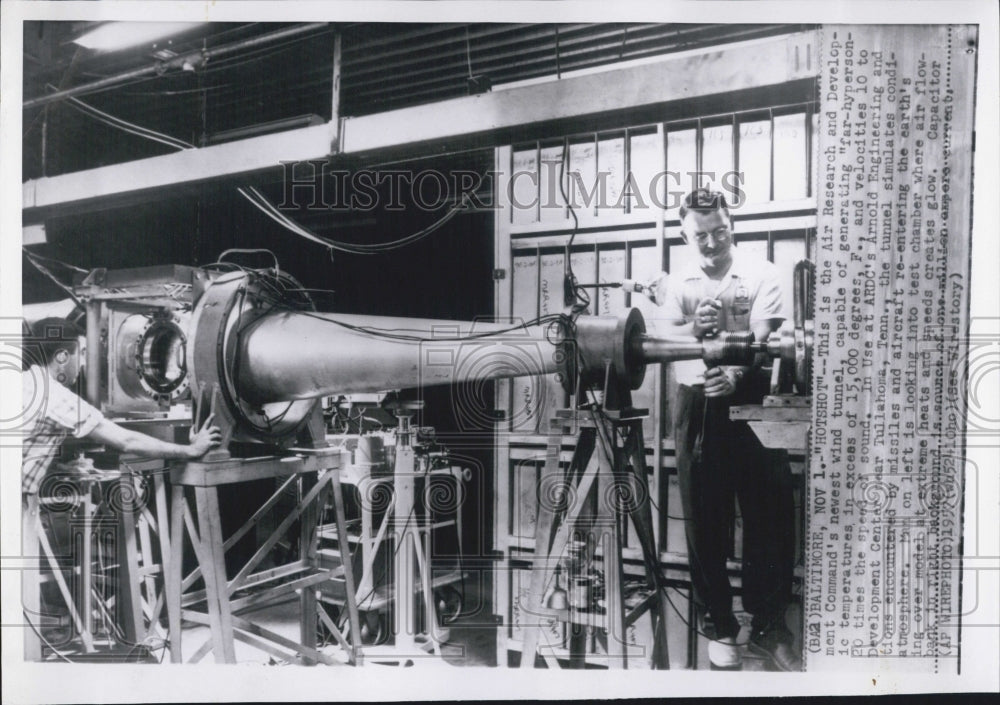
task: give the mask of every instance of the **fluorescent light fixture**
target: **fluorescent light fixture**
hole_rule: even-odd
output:
[[[80,46],[97,51],[109,52],[149,43],[187,31],[204,23],[160,22],[108,22],[74,40]]]

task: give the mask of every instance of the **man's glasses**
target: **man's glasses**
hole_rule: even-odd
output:
[[[729,227],[725,226],[722,226],[710,232],[698,232],[694,234],[694,239],[700,244],[705,244],[708,240],[710,236],[715,243],[724,243],[730,241],[732,237],[732,233]]]

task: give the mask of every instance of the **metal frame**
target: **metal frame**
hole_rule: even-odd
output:
[[[182,662],[182,620],[208,625],[212,636],[189,659],[195,663],[212,651],[217,663],[235,663],[235,639],[282,659],[336,665],[341,662],[317,649],[317,625],[321,619],[346,653],[347,662],[356,665],[362,662],[358,639],[360,627],[349,551],[344,551],[343,565],[333,569],[319,569],[316,556],[318,515],[329,494],[333,495],[338,533],[347,536],[340,477],[341,450],[333,448],[295,449],[295,456],[248,459],[228,458],[212,462],[192,462],[172,471],[171,550],[167,587],[171,662]],[[224,540],[219,519],[218,486],[265,478],[285,478],[285,483],[231,536]],[[287,515],[231,580],[226,575],[225,552],[276,505],[286,486],[294,481],[301,483],[302,496],[294,510]],[[236,615],[241,611],[285,600],[300,591],[300,642],[296,642]],[[344,580],[353,645],[330,621],[317,602],[318,584],[335,579]],[[266,570],[252,572],[297,519],[301,518],[298,561]],[[187,576],[182,576],[184,536],[188,535],[197,557],[198,567]],[[205,582],[205,590],[187,592],[200,576]],[[193,511],[185,493],[190,487],[196,501]],[[205,602],[205,611],[193,610],[193,606]],[[239,590],[250,594],[237,596]]]
[[[605,631],[608,669],[627,668],[629,659],[625,629],[646,613],[651,617],[654,637],[648,663],[655,669],[669,669],[666,628],[668,615],[664,581],[657,556],[646,472],[641,415],[606,418],[600,408],[585,410],[563,409],[552,420],[547,456],[539,486],[539,510],[530,588],[525,612],[532,621],[523,628],[520,669],[533,668],[538,653],[552,669],[560,664],[551,648],[539,650],[542,631],[539,621],[547,618],[571,624],[568,655],[570,667],[581,668],[589,661],[579,626],[594,626]],[[553,608],[543,603],[557,564],[566,550],[571,533],[581,529],[588,533],[598,530],[605,576],[605,615],[596,615],[589,610]],[[632,521],[642,547],[648,594],[632,607],[627,609],[624,593],[623,539],[628,517]],[[559,465],[560,447],[567,436],[576,441],[571,461],[564,474]],[[560,494],[554,501],[542,501],[551,489]],[[624,434],[624,442],[619,446],[618,434]],[[597,460],[592,461],[597,447]]]

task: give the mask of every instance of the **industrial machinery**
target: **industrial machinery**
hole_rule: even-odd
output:
[[[259,646],[263,631],[235,615],[236,611],[262,602],[242,591],[267,585],[269,598],[300,590],[303,601],[303,643],[290,646],[272,633],[264,635],[307,662],[328,661],[315,647],[315,586],[333,578],[345,582],[353,644],[336,632],[352,663],[361,661],[356,595],[350,570],[317,569],[315,558],[317,512],[331,489],[337,509],[338,531],[345,535],[338,471],[345,462],[326,442],[321,399],[330,396],[557,372],[573,401],[573,413],[586,412],[607,456],[619,456],[616,437],[597,421],[612,420],[633,431],[642,411],[632,408],[630,392],[641,384],[648,364],[703,357],[709,364],[746,364],[767,348],[748,333],[725,333],[706,341],[650,336],[637,309],[624,316],[557,315],[509,323],[389,318],[318,312],[307,291],[279,268],[253,270],[222,262],[206,268],[168,267],[115,271],[95,270],[77,283],[76,292],[88,310],[87,390],[89,398],[111,412],[152,419],[153,425],[185,414],[182,402],[190,404],[196,426],[211,416],[224,433],[222,445],[201,460],[173,469],[169,553],[164,559],[172,658],[180,661],[180,619],[199,621],[211,627],[214,639],[195,654],[196,660],[212,649],[217,660],[234,660],[233,638]],[[296,565],[252,572],[279,538],[272,534],[235,578],[227,576],[223,558],[233,539],[223,540],[218,522],[218,486],[269,477],[300,482],[300,504],[274,531],[283,533],[300,516],[305,526]],[[418,527],[408,521],[413,500],[414,459],[410,418],[415,406],[404,403],[397,407],[394,532],[401,544],[423,545]],[[406,646],[416,646],[413,604],[396,609],[395,638]],[[395,572],[397,601],[412,600],[416,575],[402,567]],[[629,508],[641,525],[651,574],[656,566],[649,521],[639,516],[646,508]],[[199,569],[181,579],[184,535],[195,545]],[[622,473],[646,479],[638,456],[615,468],[619,480],[630,482]],[[260,514],[278,503],[273,496],[237,534],[246,535]],[[199,616],[190,607],[207,602],[207,611]],[[414,564],[397,551],[400,566]],[[191,591],[200,576],[206,589]],[[551,571],[538,579],[547,584]]]

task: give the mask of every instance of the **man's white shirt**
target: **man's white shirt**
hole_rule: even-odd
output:
[[[776,266],[769,261],[745,255],[735,244],[731,249],[732,263],[729,270],[721,280],[713,280],[702,270],[698,261],[691,262],[670,277],[667,295],[657,321],[652,326],[660,333],[670,333],[670,322],[678,321],[691,322],[698,304],[706,298],[719,299],[722,304],[718,318],[720,331],[749,331],[753,324],[765,320],[784,319],[779,272]],[[673,368],[677,383],[690,386],[704,383],[705,363],[699,359],[673,362]]]

